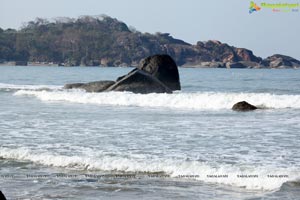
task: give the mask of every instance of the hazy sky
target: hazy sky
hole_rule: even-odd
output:
[[[291,56],[300,60],[300,7],[298,12],[282,12],[276,13],[264,8],[260,11],[249,14],[249,8],[250,0],[185,0],[86,0],[82,1],[78,0],[0,0],[0,28],[20,28],[23,22],[27,22],[33,20],[37,17],[50,18],[66,16],[69,17],[77,17],[81,15],[96,15],[105,14],[120,20],[142,32],[147,32],[151,33],[160,32],[165,32],[170,33],[173,37],[182,39],[190,43],[194,44],[198,41],[204,41],[212,39],[219,40],[233,46],[251,49],[257,56],[265,57],[277,53]],[[291,1],[289,0],[272,0],[260,1],[255,1],[259,6],[261,2],[272,3],[300,3],[300,0]]]

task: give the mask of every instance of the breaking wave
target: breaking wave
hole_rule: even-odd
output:
[[[159,94],[155,93],[147,94],[135,94],[128,92],[113,92],[93,93],[89,93],[79,90],[26,90],[22,89],[15,92],[14,94],[18,96],[32,96],[44,101],[62,101],[75,103],[104,105],[121,106],[132,106],[143,107],[181,109],[212,110],[229,109],[236,103],[240,101],[246,101],[256,106],[263,108],[271,108],[275,109],[290,108],[300,108],[300,95],[282,95],[267,93],[238,93],[228,92],[230,93],[222,92],[197,92],[195,93],[179,92],[171,94]]]
[[[109,156],[105,155],[91,156],[70,156],[47,153],[34,153],[26,148],[10,149],[2,147],[0,150],[0,158],[5,159],[12,159],[24,161],[28,161],[43,165],[67,168],[69,169],[92,170],[113,171],[137,173],[154,173],[161,172],[171,176],[169,177],[184,179],[192,179],[209,183],[216,183],[230,185],[236,187],[240,187],[251,190],[264,190],[268,191],[279,190],[284,183],[289,182],[299,182],[300,178],[300,171],[294,168],[287,168],[281,169],[274,166],[268,167],[258,167],[250,166],[246,168],[224,164],[216,167],[209,166],[208,164],[197,161],[183,161],[167,159],[157,159],[153,160],[144,158],[127,158],[123,156]],[[283,174],[287,177],[279,178],[275,178],[271,179],[266,176],[271,173]],[[237,175],[245,175],[248,174],[255,174],[259,176],[256,178],[238,178]],[[224,179],[224,175],[228,175],[228,177]],[[210,176],[221,176],[219,177],[213,177]]]

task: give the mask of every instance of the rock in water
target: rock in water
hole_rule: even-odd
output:
[[[129,91],[135,93],[147,94],[148,93],[172,93],[172,91],[158,79],[143,71],[138,69],[132,71],[128,74],[126,76],[120,77],[116,83],[109,87],[106,91]]]
[[[179,90],[181,89],[179,76],[178,69],[178,68],[174,60],[168,55],[155,55],[146,58],[142,60],[141,61],[138,67],[140,69],[150,74],[155,77],[163,83],[173,91],[175,90]]]
[[[249,111],[258,109],[257,107],[252,105],[245,101],[240,101],[242,102],[239,102],[233,105],[232,110],[239,111]]]
[[[0,191],[0,199],[2,200],[6,200],[6,199],[3,193]]]
[[[94,82],[91,82],[84,84],[85,85],[81,87],[86,90],[88,92],[100,92],[104,91],[116,82],[114,81],[98,81]]]
[[[178,70],[177,66],[173,59],[168,55],[156,55],[145,58],[141,61],[139,67],[134,69],[126,75],[120,77],[115,81],[101,81],[86,83],[81,83],[67,84],[63,87],[66,89],[70,89],[77,88],[84,89],[88,92],[118,91],[129,91],[135,93],[140,93],[144,94],[151,93],[172,93],[172,91],[181,89]]]
[[[115,83],[115,81],[95,81],[97,82],[84,83],[80,83],[66,84],[64,87],[64,89],[75,89],[73,88],[83,89],[87,91],[88,92],[100,92],[104,91],[109,87]]]

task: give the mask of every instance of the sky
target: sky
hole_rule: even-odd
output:
[[[9,28],[19,29],[26,22],[31,21],[38,17],[51,19],[57,17],[69,17],[76,18],[83,15],[98,15],[105,14],[124,22],[142,32],[157,33],[155,32],[169,33],[174,37],[185,41],[195,45],[197,41],[218,40],[233,46],[245,48],[252,50],[255,55],[263,58],[275,54],[281,54],[291,56],[300,60],[300,6],[296,12],[273,12],[272,9],[263,8],[259,11],[249,14],[250,0],[160,0],[56,0],[0,0],[0,27],[4,29]],[[300,3],[300,0],[253,0],[259,7],[262,2],[269,3]]]

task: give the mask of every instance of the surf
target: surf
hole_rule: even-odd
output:
[[[218,92],[176,92],[172,94],[159,94],[155,93],[145,94],[136,94],[128,92],[112,92],[90,93],[80,90],[63,90],[62,88],[55,86],[48,87],[48,89],[43,88],[43,86],[39,86],[33,89],[29,87],[25,89],[21,88],[13,93],[16,96],[27,96],[36,98],[44,102],[65,102],[85,104],[120,106],[131,106],[157,108],[182,109],[205,110],[214,110],[231,109],[234,104],[240,101],[246,101],[253,105],[261,108],[280,109],[285,109],[289,108],[300,109],[300,95],[276,94],[268,93]]]
[[[287,168],[279,168],[275,166],[246,166],[240,167],[221,163],[217,166],[211,166],[207,163],[196,161],[185,161],[173,159],[165,159],[161,158],[157,159],[150,159],[134,157],[128,157],[120,155],[111,156],[107,155],[79,156],[53,154],[49,152],[40,153],[24,148],[11,149],[2,147],[0,149],[0,158],[5,159],[13,159],[21,161],[28,161],[39,164],[76,170],[98,171],[127,173],[144,174],[155,174],[160,173],[168,175],[172,178],[185,180],[186,179],[190,179],[207,183],[212,183],[232,186],[249,190],[277,191],[286,183],[296,183],[300,182],[300,171],[293,167]],[[281,178],[271,178],[267,176],[272,173],[281,174],[285,174],[285,177]]]

